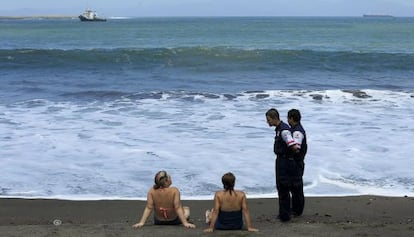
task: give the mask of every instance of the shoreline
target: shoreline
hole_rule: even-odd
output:
[[[106,197],[92,196],[73,196],[75,197],[67,196],[53,196],[49,197],[41,196],[6,196],[0,196],[0,200],[8,199],[23,200],[45,200],[68,201],[145,201],[147,197],[130,197],[110,196]],[[414,197],[406,194],[401,195],[377,194],[334,194],[312,195],[305,195],[306,198],[347,198],[367,196],[379,197],[396,198],[407,198]],[[181,201],[212,201],[214,198],[214,193],[207,196],[185,196],[181,195]],[[277,193],[267,194],[262,194],[256,195],[254,194],[250,195],[246,193],[247,199],[259,199],[257,200],[266,199],[273,199],[277,198]]]
[[[194,229],[186,229],[180,226],[154,226],[150,217],[142,229],[134,230],[131,226],[139,220],[145,205],[145,200],[92,200],[76,201],[52,199],[36,199],[0,198],[0,232],[10,236],[143,236],[165,236],[165,232],[170,236],[209,236],[202,231],[206,228],[204,211],[212,207],[214,200],[182,200],[183,205],[191,207],[191,215],[190,220],[198,227]],[[248,206],[254,227],[260,229],[259,233],[250,233],[244,230],[240,231],[216,231],[212,235],[227,236],[248,236],[259,235],[270,236],[276,234],[280,236],[321,236],[321,232],[325,236],[414,236],[414,197],[393,197],[366,195],[362,196],[326,197],[306,197],[305,210],[303,216],[293,219],[287,223],[281,223],[277,218],[277,198],[248,198]],[[59,220],[62,225],[53,225],[55,220]]]

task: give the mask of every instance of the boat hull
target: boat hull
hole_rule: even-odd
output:
[[[80,22],[81,21],[96,22],[94,21],[98,22],[102,22],[107,20],[104,18],[95,18],[91,19],[84,16],[83,15],[79,15]]]

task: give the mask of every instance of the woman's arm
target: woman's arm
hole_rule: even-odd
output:
[[[216,191],[214,199],[214,205],[213,212],[211,217],[210,224],[209,228],[205,229],[204,232],[213,232],[214,230],[215,225],[218,215],[218,213],[220,209],[220,202],[218,193]]]
[[[152,208],[149,208],[147,205],[144,210],[143,214],[140,221],[132,226],[135,228],[141,228],[145,223],[147,219],[151,213],[152,212]]]
[[[181,205],[180,193],[178,189],[177,188],[174,192],[174,207],[176,212],[184,227],[189,228],[195,228],[195,225],[191,223],[189,223],[185,217],[183,209]]]
[[[132,226],[134,228],[141,228],[145,223],[147,219],[151,213],[153,208],[152,190],[152,188],[147,194],[147,203],[140,221]]]
[[[253,228],[251,224],[251,220],[248,208],[247,207],[246,195],[243,192],[242,195],[242,209],[244,218],[246,223],[247,229],[249,231],[253,231],[255,232],[259,230],[254,228]]]

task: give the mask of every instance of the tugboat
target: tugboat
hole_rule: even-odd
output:
[[[80,21],[107,21],[105,20],[107,19],[98,17],[97,13],[94,11],[90,10],[86,9],[88,10],[85,10],[83,14],[79,15],[79,16]]]

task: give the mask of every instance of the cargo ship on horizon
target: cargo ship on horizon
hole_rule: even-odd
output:
[[[366,18],[394,18],[394,16],[386,14],[363,14],[363,17]]]

